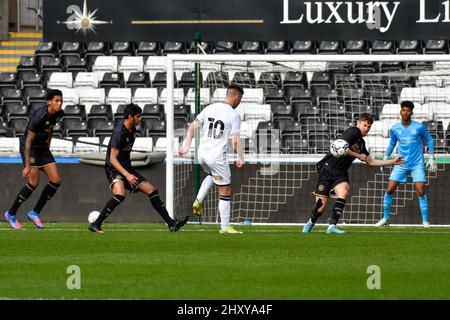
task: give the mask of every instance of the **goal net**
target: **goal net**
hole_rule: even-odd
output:
[[[195,113],[209,104],[224,100],[228,83],[240,84],[245,91],[241,104],[237,107],[241,120],[241,140],[245,150],[245,166],[238,170],[234,165],[236,158],[229,145],[228,158],[232,174],[232,223],[298,224],[306,222],[314,205],[313,192],[317,183],[316,163],[328,152],[331,141],[338,138],[343,131],[354,125],[361,114],[370,112],[376,119],[365,141],[371,156],[378,159],[382,158],[388,146],[390,128],[400,121],[400,101],[409,100],[415,104],[413,120],[424,123],[434,140],[438,164],[438,173],[427,173],[430,220],[432,224],[450,224],[450,218],[445,213],[445,190],[450,186],[447,166],[450,134],[448,130],[450,119],[450,58],[444,56],[378,55],[310,55],[168,55],[167,60],[167,87],[166,91],[167,141],[174,141],[167,144],[166,198],[168,211],[181,216],[191,213],[197,190],[205,175],[194,159],[198,141],[192,143],[190,153],[182,158],[178,157],[178,148]],[[356,160],[349,171],[352,191],[340,221],[347,224],[374,224],[383,216],[383,197],[392,168],[371,168]],[[394,197],[391,224],[421,224],[421,215],[414,186],[410,177],[408,183],[399,185]],[[217,224],[220,220],[218,209],[218,190],[213,186],[203,204],[202,222]],[[186,77],[189,73],[198,75],[197,87]],[[329,207],[319,222],[325,223],[329,213]],[[425,159],[427,159],[427,147],[424,142]]]

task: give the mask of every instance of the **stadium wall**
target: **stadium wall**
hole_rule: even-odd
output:
[[[61,188],[55,196],[47,205],[43,213],[46,221],[65,222],[86,222],[87,214],[94,210],[100,210],[111,196],[103,167],[83,164],[60,164],[59,166],[63,180]],[[315,188],[317,176],[314,171],[314,165],[310,164],[302,167],[305,172],[310,172],[308,179],[302,182],[302,187],[294,190],[293,196],[287,197],[286,202],[278,207],[278,211],[273,213],[267,222],[276,223],[304,223],[309,216],[314,197],[311,193]],[[447,214],[448,192],[450,188],[450,170],[443,170],[434,178],[430,178],[428,187],[430,220],[432,224],[450,224],[450,215]],[[142,194],[127,195],[125,202],[120,205],[107,221],[114,222],[161,222],[160,217],[151,206],[148,199]],[[0,164],[0,173],[3,178],[2,195],[0,205],[2,212],[8,209],[25,181],[21,176],[22,164]],[[370,202],[372,196],[370,191],[367,195],[368,182],[374,180],[379,171],[364,165],[354,165],[350,171],[351,191],[351,196],[360,195],[364,201]],[[421,219],[416,195],[410,192],[410,200],[405,200],[403,205],[399,206],[397,214],[392,215],[391,223],[412,224],[421,224]],[[142,168],[138,170],[153,183],[159,190],[163,200],[165,197],[165,170],[164,163],[158,163],[146,168]],[[241,184],[248,184],[251,177],[255,177],[262,165],[248,164],[241,170],[232,167],[233,193],[239,193]],[[191,179],[183,190],[182,203],[177,208],[176,216],[180,217],[189,214],[193,197],[193,184]],[[23,220],[25,212],[32,209],[47,181],[46,177],[42,175],[39,187],[19,211],[19,215]],[[349,199],[348,206],[352,206],[350,215],[344,211],[344,220],[352,223],[351,219],[356,219],[355,211],[359,207]],[[383,186],[378,186],[376,191],[378,199],[383,195]],[[357,215],[365,216],[366,207],[362,206]],[[319,222],[326,223],[329,210]]]
[[[9,10],[9,0],[0,0],[0,40],[7,40],[8,38],[9,18],[9,14],[8,16]]]

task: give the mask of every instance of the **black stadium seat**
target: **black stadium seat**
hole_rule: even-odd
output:
[[[146,136],[150,137],[154,136],[158,136],[163,137],[161,136],[166,136],[166,122],[162,120],[152,119],[144,119],[143,118],[142,123],[143,128],[145,128],[146,132]]]
[[[290,54],[291,52],[291,43],[288,41],[281,40],[279,41],[269,41],[267,45],[266,53],[271,54]]]
[[[206,42],[200,42],[200,53],[212,54],[213,52],[213,47],[212,43]],[[189,51],[190,53],[194,53],[198,52],[195,50],[197,50],[195,42],[194,41],[190,43]]]
[[[121,88],[125,87],[125,85],[124,74],[120,72],[106,72],[103,76],[102,80],[99,83],[99,87],[102,88]]]
[[[78,119],[82,121],[86,120],[86,110],[84,105],[66,105],[64,108],[64,118],[71,118]]]
[[[40,73],[29,72],[25,72],[20,74],[21,86],[23,88],[30,87],[45,88],[46,86],[46,80],[44,74]]]
[[[25,133],[27,125],[29,120],[26,118],[18,118],[14,119],[11,119],[10,123],[11,127],[14,131],[14,136],[17,137],[23,136]]]
[[[305,71],[290,71],[286,72],[285,78],[283,82],[283,87],[285,88],[290,86],[294,86],[303,88],[307,88],[308,87],[308,83],[307,74]]]
[[[233,77],[232,83],[239,85],[244,88],[255,88],[256,86],[255,74],[252,72],[242,72],[238,71],[237,73],[236,71]]]
[[[3,103],[8,102],[23,102],[22,90],[18,89],[4,88],[0,88],[0,97],[3,97]]]
[[[20,103],[8,102],[10,103],[5,103],[3,107],[4,111],[4,118],[9,121],[12,119],[22,118],[23,119],[28,119],[29,113],[29,108],[27,105],[23,105]]]
[[[267,104],[276,103],[284,103],[286,102],[286,98],[285,93],[283,89],[273,88],[268,88],[267,91],[264,96],[265,101],[263,101]]]
[[[114,42],[112,46],[111,53],[112,56],[134,56],[135,54],[135,46],[134,42],[128,42],[124,41],[126,42]]]
[[[91,106],[91,108],[89,114],[87,115],[88,121],[91,119],[104,119],[107,121],[112,121],[113,119],[112,106],[108,104],[95,104]]]
[[[128,80],[126,83],[126,87],[129,88],[147,88],[151,87],[151,83],[150,76],[148,72],[131,72],[129,76]]]
[[[425,45],[424,52],[426,54],[448,54],[449,52],[449,44],[448,40],[428,40]]]
[[[46,56],[49,57],[57,57],[58,55],[58,43],[56,42],[40,42],[38,49],[35,52],[35,56],[38,57]]]
[[[217,54],[233,54],[238,53],[240,48],[238,42],[230,41],[217,41],[214,45],[214,53]]]
[[[17,72],[31,71],[37,73],[40,69],[39,64],[39,60],[38,56],[22,56],[20,59],[19,64],[17,67]]]
[[[330,41],[326,40],[325,41],[321,41],[319,46],[318,53],[321,54],[342,54],[343,52],[343,46],[342,41],[338,40],[334,41]]]
[[[371,54],[395,54],[396,52],[396,43],[395,41],[381,40],[375,40],[372,44],[371,50]]]
[[[368,54],[370,51],[370,43],[366,40],[350,40],[345,43],[344,54]]]
[[[13,72],[1,72],[0,75],[0,88],[7,88],[14,89],[18,89],[20,85],[19,80],[17,73]]]
[[[147,41],[145,42],[139,42],[137,46],[136,53],[136,55],[141,56],[155,56],[160,55],[161,47],[161,43],[154,41]]]
[[[248,54],[261,54],[265,53],[266,48],[265,47],[265,43],[262,41],[243,41],[241,47],[241,53]]]
[[[84,46],[82,43],[78,42],[63,42],[61,48],[59,56],[61,57],[66,56],[70,56],[83,57],[84,55]]]
[[[67,72],[85,72],[89,71],[90,65],[89,67],[89,62],[87,58],[69,55],[68,56],[64,56],[63,61],[64,67]]]
[[[163,48],[162,53],[163,55],[179,53],[177,54],[183,54],[187,53],[188,49],[188,45],[186,42],[182,41],[168,41],[163,44]]]
[[[93,118],[88,120],[89,126],[94,137],[100,137],[111,136],[113,132],[114,128],[114,123],[105,119],[99,118]]]
[[[142,118],[149,119],[164,120],[165,118],[165,112],[164,105],[160,104],[145,104],[143,108]]]
[[[65,130],[65,136],[70,137],[89,137],[90,135],[89,127],[87,122],[79,119],[67,118],[66,118],[62,120],[63,122],[63,127]]]
[[[314,41],[295,41],[292,48],[292,54],[316,54],[317,52],[317,43]]]

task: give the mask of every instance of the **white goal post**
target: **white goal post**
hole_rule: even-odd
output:
[[[206,55],[170,54],[166,58],[167,85],[166,88],[167,95],[165,104],[166,120],[166,137],[167,141],[166,158],[166,203],[167,209],[171,216],[175,216],[175,175],[175,159],[178,152],[173,142],[175,138],[174,115],[175,96],[174,92],[176,80],[174,76],[178,63],[184,63],[189,64],[200,63],[200,67],[204,63],[232,63],[270,63],[326,63],[356,63],[375,62],[380,63],[395,62],[412,63],[416,62],[443,63],[448,63],[449,81],[450,79],[450,55],[403,55],[399,54],[391,55],[377,55],[373,54],[361,55],[297,55],[293,54],[289,55],[283,55],[261,54],[257,55],[249,54],[222,54]],[[321,158],[324,154],[312,155],[308,155],[300,156],[303,162],[310,163]],[[372,220],[366,217],[362,220],[372,224]],[[387,179],[388,174],[386,173],[378,178]],[[371,197],[368,195],[360,194],[360,198]],[[312,207],[312,200],[304,206]],[[378,193],[384,188],[376,187]],[[309,193],[314,190],[305,190],[302,192]],[[413,192],[402,190],[409,195]],[[443,171],[444,166],[440,166],[439,170]],[[360,221],[358,218],[353,217],[354,221]],[[284,161],[281,155],[278,160]],[[317,179],[313,175],[312,180]],[[255,161],[259,161],[257,157]],[[305,221],[297,221],[300,223]]]

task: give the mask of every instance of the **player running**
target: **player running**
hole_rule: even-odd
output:
[[[414,105],[411,101],[402,101],[400,113],[402,121],[391,128],[390,133],[390,143],[383,158],[388,159],[398,142],[398,154],[405,157],[405,165],[399,166],[395,166],[390,175],[388,186],[385,193],[383,206],[384,212],[384,216],[376,225],[377,227],[388,225],[390,220],[390,212],[393,200],[393,194],[399,183],[406,183],[408,174],[410,171],[419,200],[423,226],[428,228],[430,225],[428,218],[428,198],[425,191],[425,185],[426,179],[423,146],[423,138],[427,142],[429,155],[429,159],[427,166],[430,172],[436,172],[437,168],[434,155],[434,141],[423,124],[412,120],[411,119],[413,113]]]
[[[124,121],[120,122],[114,130],[108,145],[105,166],[105,171],[113,196],[106,204],[96,221],[91,224],[88,229],[93,232],[104,233],[101,227],[103,222],[125,198],[125,188],[131,192],[129,193],[140,191],[147,194],[152,205],[158,212],[168,226],[170,231],[176,232],[187,223],[188,216],[181,220],[173,220],[169,215],[164,205],[159,196],[158,190],[138,172],[131,165],[130,155],[135,139],[135,127],[141,122],[142,110],[138,105],[132,104],[128,104],[124,110]]]
[[[201,134],[200,143],[198,151],[198,159],[204,170],[207,175],[202,184],[193,205],[193,213],[199,216],[202,212],[202,203],[213,184],[218,185],[219,197],[219,210],[221,221],[221,226],[220,233],[225,234],[238,234],[242,232],[236,230],[230,225],[231,205],[231,172],[226,157],[228,141],[230,136],[232,137],[233,150],[238,152],[238,159],[236,165],[239,169],[244,165],[244,159],[243,152],[239,136],[240,130],[240,118],[239,113],[235,110],[240,103],[244,92],[240,86],[232,84],[227,87],[227,93],[224,102],[211,104],[204,109],[200,113],[190,125],[187,132],[183,146],[179,151],[179,155],[182,157],[188,152],[196,129],[201,127]]]
[[[316,204],[312,211],[311,217],[305,225],[302,231],[304,233],[310,233],[318,219],[326,209],[330,194],[334,192],[333,197],[336,198],[329,220],[329,225],[325,233],[330,233],[341,234],[346,232],[336,227],[336,226],[344,209],[350,189],[348,170],[355,159],[357,158],[372,167],[377,167],[402,164],[402,157],[398,157],[393,160],[377,160],[372,158],[366,148],[364,138],[370,130],[374,120],[372,115],[365,113],[358,118],[357,126],[349,128],[339,137],[349,143],[349,150],[346,156],[340,157],[334,157],[331,153],[327,153],[323,159],[316,164],[318,175],[318,180],[314,194],[316,197]]]
[[[24,167],[22,174],[23,177],[28,179],[27,184],[21,189],[12,206],[4,215],[5,219],[9,222],[11,228],[16,230],[21,229],[21,225],[16,215],[18,209],[31,195],[38,186],[41,169],[47,176],[49,181],[43,190],[33,210],[27,212],[27,217],[38,229],[45,229],[40,216],[41,211],[45,205],[56,193],[61,183],[61,177],[53,156],[50,150],[50,145],[53,132],[53,128],[59,119],[63,116],[62,103],[63,96],[61,91],[53,89],[47,92],[47,106],[40,107],[33,112],[28,123],[24,136],[20,140],[20,151]]]

